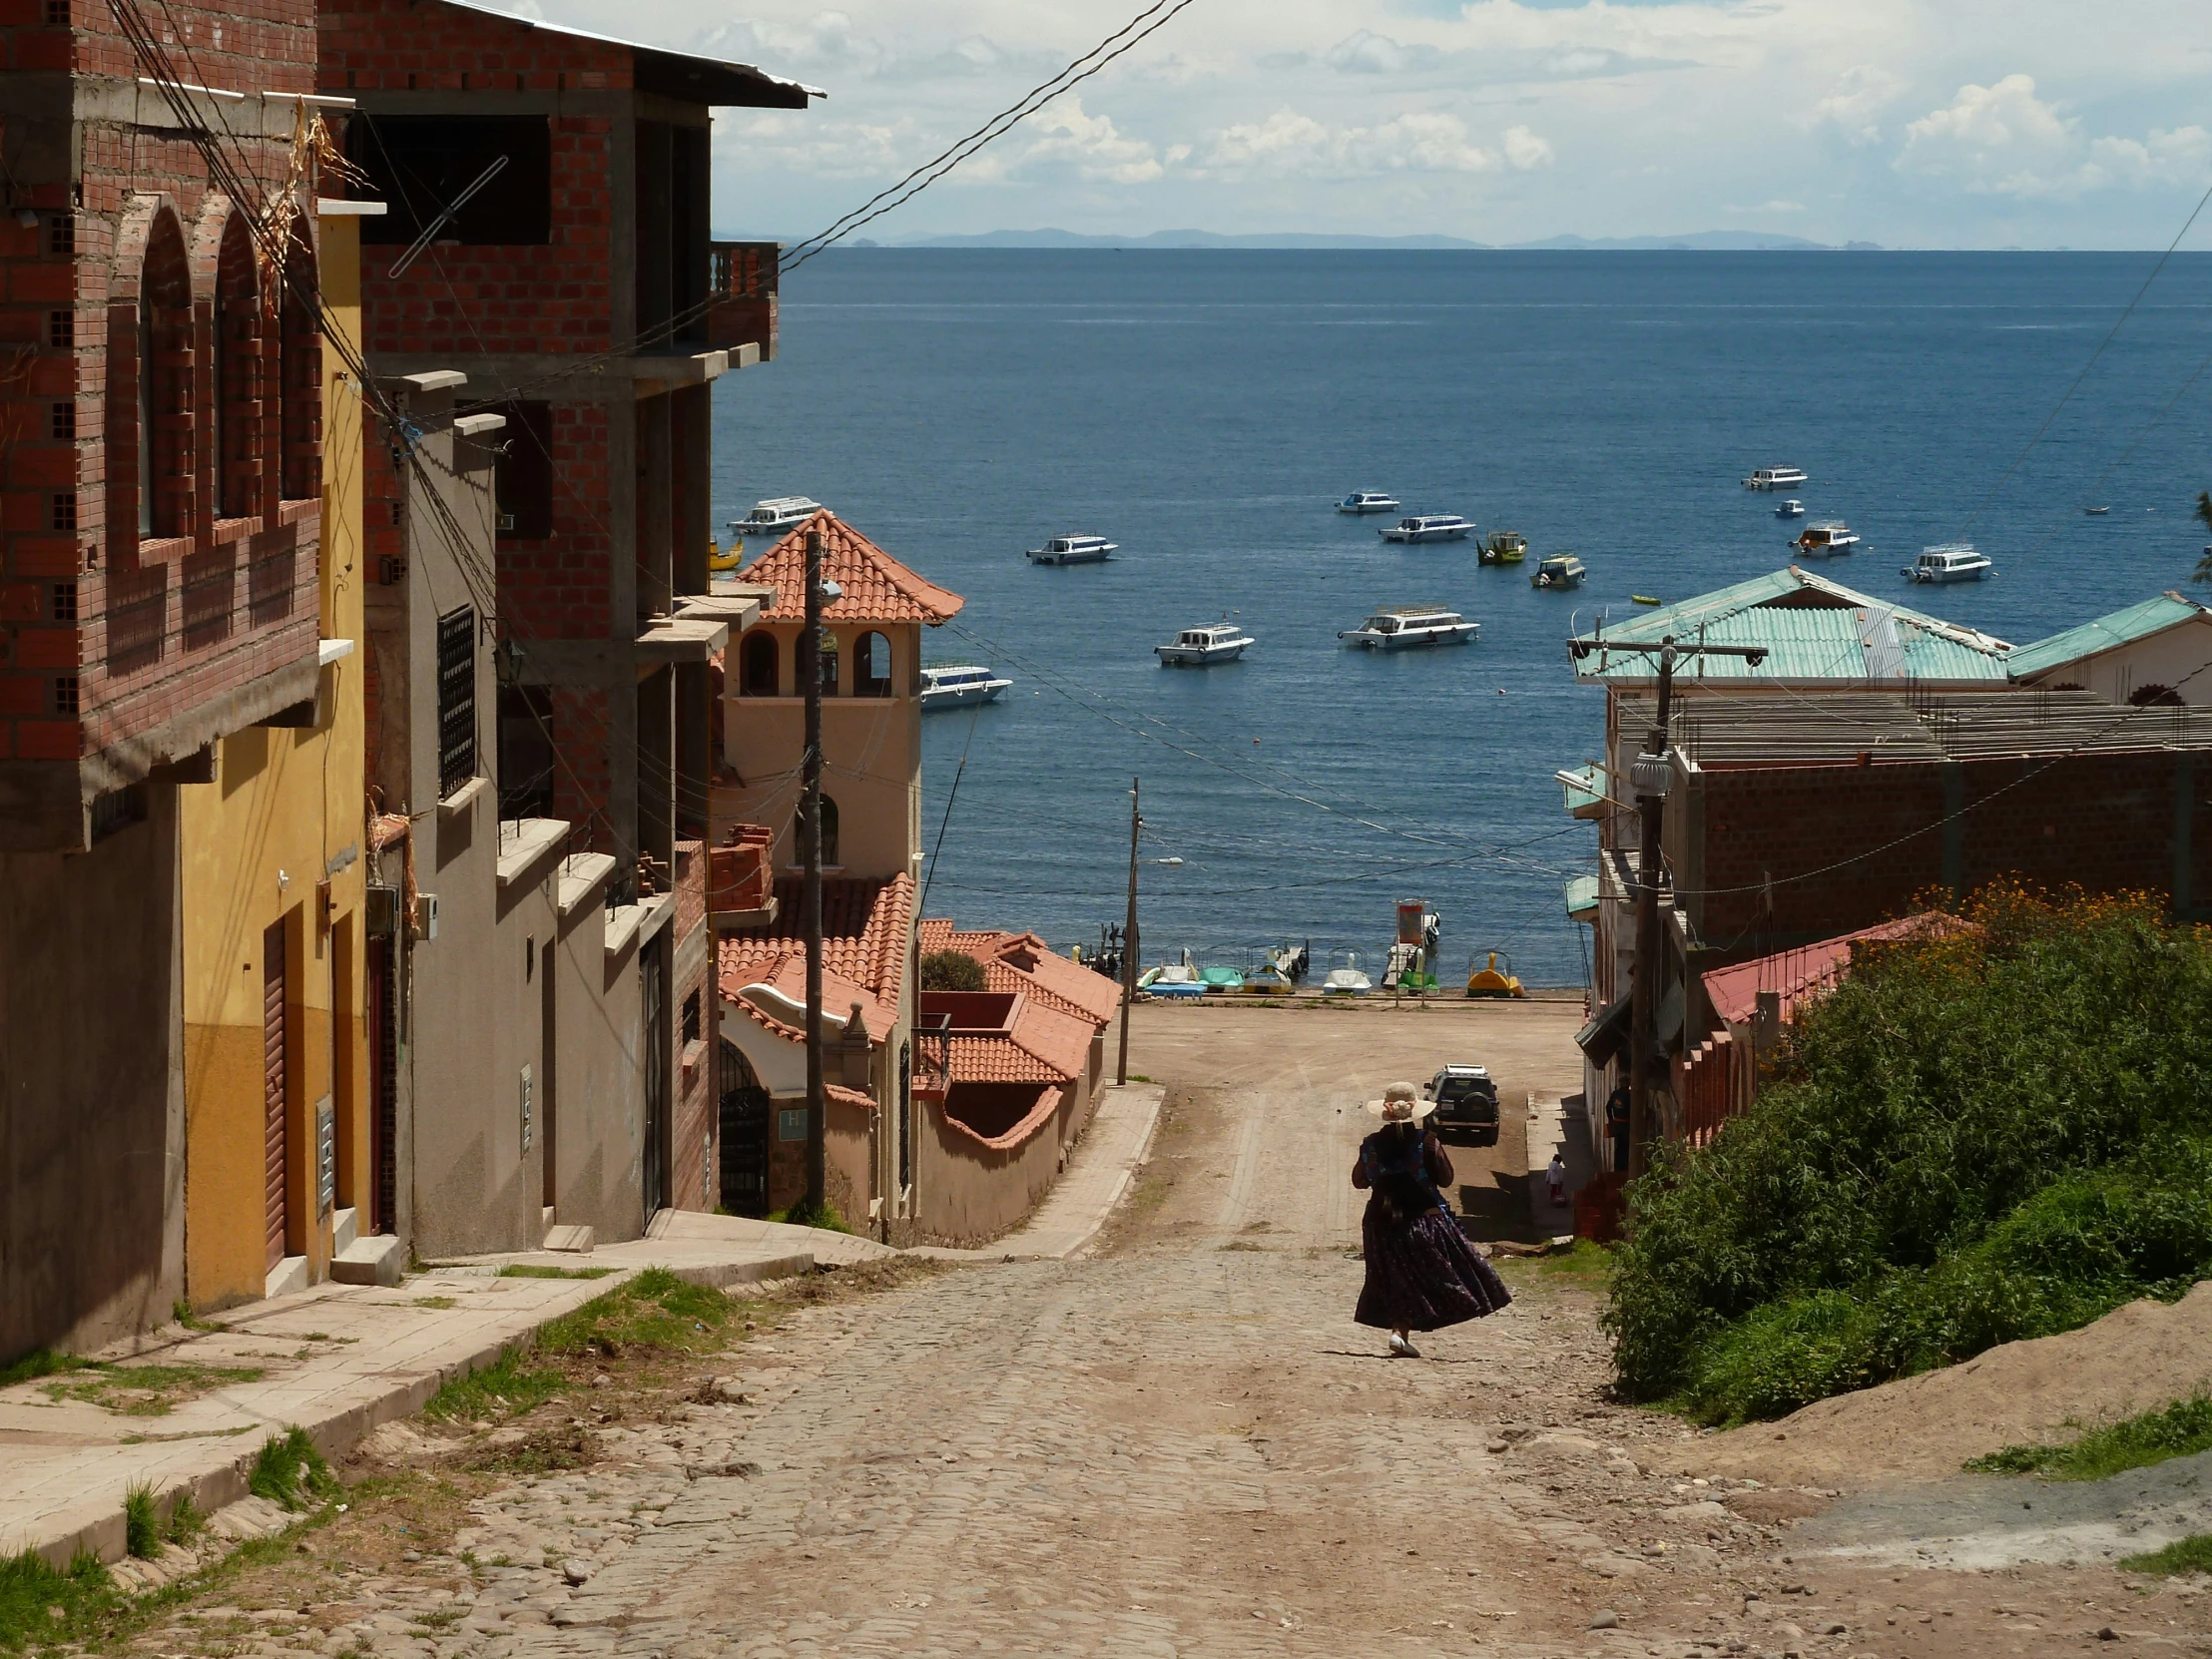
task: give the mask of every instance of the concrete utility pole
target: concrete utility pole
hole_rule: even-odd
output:
[[[820,649],[823,541],[820,530],[809,530],[806,539],[806,584],[804,629],[795,665],[804,685],[805,705],[801,845],[804,874],[802,913],[807,952],[806,1000],[807,1098],[807,1201],[811,1221],[819,1222],[826,1200],[826,1125],[823,1050],[823,926],[821,838],[822,685]]]
[[[1127,908],[1122,954],[1122,1003],[1116,1085],[1126,1085],[1130,1019],[1139,968],[1137,905],[1138,844],[1141,826],[1139,807],[1140,779],[1133,778],[1130,857]]]
[[[1593,652],[1624,652],[1658,657],[1657,709],[1643,750],[1631,767],[1631,782],[1637,801],[1641,834],[1636,878],[1637,907],[1630,1017],[1630,1177],[1641,1176],[1649,1166],[1651,1144],[1661,1135],[1656,1091],[1665,1062],[1656,1022],[1663,948],[1659,901],[1663,859],[1664,805],[1672,775],[1669,735],[1673,670],[1680,654],[1733,656],[1755,667],[1766,658],[1767,648],[1695,644],[1679,649],[1671,635],[1655,645],[1577,639],[1569,643],[1570,658],[1579,661]]]

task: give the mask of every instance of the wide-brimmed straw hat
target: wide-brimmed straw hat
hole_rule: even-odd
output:
[[[1401,1081],[1388,1084],[1382,1097],[1366,1102],[1366,1109],[1370,1114],[1387,1121],[1419,1121],[1431,1113],[1436,1105],[1432,1100],[1423,1099],[1412,1083]]]

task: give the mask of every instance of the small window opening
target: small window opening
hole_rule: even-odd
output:
[[[753,697],[775,697],[780,691],[780,650],[775,636],[765,631],[756,631],[745,636],[741,650],[741,695]]]

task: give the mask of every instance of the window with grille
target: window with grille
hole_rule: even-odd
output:
[[[53,583],[51,591],[51,619],[56,622],[75,623],[78,619],[78,584],[73,580]]]
[[[703,1028],[701,993],[695,989],[688,994],[682,1006],[681,1027],[681,1041],[686,1044],[701,1040]]]
[[[58,441],[74,441],[77,435],[76,409],[73,402],[57,401],[50,406],[50,437]]]
[[[48,313],[48,343],[50,347],[63,348],[74,346],[74,315],[70,310],[56,309]]]
[[[437,660],[439,759],[439,792],[441,797],[453,795],[476,774],[476,729],[474,704],[476,615],[472,607],[462,606],[439,617],[437,625]]]

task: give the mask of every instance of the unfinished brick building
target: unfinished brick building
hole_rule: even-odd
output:
[[[505,417],[496,481],[496,615],[475,619],[499,665],[495,741],[501,818],[570,824],[577,847],[613,855],[610,907],[675,895],[672,921],[639,959],[644,1017],[669,1035],[671,1102],[648,1135],[646,1208],[714,1205],[715,1010],[703,856],[713,759],[712,657],[754,603],[710,599],[710,384],[775,354],[775,248],[712,242],[709,229],[711,111],[718,105],[806,109],[814,91],[752,68],[530,23],[449,0],[343,0],[320,10],[320,87],[354,102],[345,149],[389,213],[369,230],[363,275],[364,335],[378,377],[462,371],[468,406]],[[405,553],[393,533],[389,549],[372,543],[371,580],[404,581]],[[371,536],[395,532],[398,512],[370,502]]]
[[[184,90],[180,115],[105,3],[27,0],[0,16],[0,1360],[32,1343],[87,1343],[164,1318],[184,1292],[187,1063],[185,914],[195,891],[220,890],[258,849],[219,846],[193,866],[179,791],[214,779],[224,744],[243,733],[257,753],[288,752],[329,722],[317,591],[324,555],[321,343],[313,303],[317,238],[311,189],[289,174],[295,139],[316,106],[314,13],[305,0],[270,0],[251,9],[167,3],[156,33]],[[312,1231],[304,1138],[283,1139],[302,1056],[280,1036],[271,1049],[269,1189],[279,1257]],[[237,202],[213,183],[187,122],[218,130],[257,199]],[[300,884],[255,896],[289,913],[311,898],[324,871],[289,857]],[[250,1158],[253,1216],[228,1218],[259,1240],[263,1156],[257,1126]],[[301,989],[278,952],[271,1008],[298,1012]],[[224,948],[233,987],[262,969],[259,934],[243,953]],[[269,208],[280,255],[258,248],[249,215]]]

